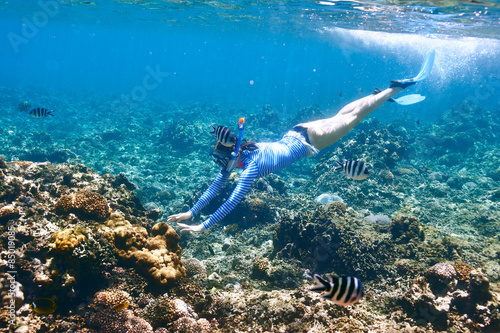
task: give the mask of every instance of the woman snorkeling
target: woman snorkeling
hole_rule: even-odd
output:
[[[235,208],[249,189],[253,181],[258,177],[265,176],[277,170],[281,169],[306,156],[311,156],[317,154],[319,150],[326,148],[344,136],[363,119],[387,101],[395,102],[404,105],[408,105],[422,101],[425,97],[417,94],[404,96],[398,99],[391,98],[406,88],[426,78],[430,72],[436,54],[432,51],[427,54],[419,74],[412,79],[396,80],[391,81],[390,87],[382,91],[377,89],[374,93],[346,105],[333,117],[300,124],[293,127],[280,141],[269,143],[242,142],[244,119],[240,119],[238,138],[225,127],[219,126],[214,128],[213,132],[218,139],[213,154],[214,160],[221,166],[221,170],[211,185],[189,211],[172,215],[167,218],[167,222],[175,222],[185,231],[199,232],[217,223]],[[217,195],[229,176],[234,167],[243,167],[237,185],[230,196],[207,220],[200,224],[190,225],[179,222],[193,217]]]

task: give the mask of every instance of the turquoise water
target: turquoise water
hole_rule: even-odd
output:
[[[294,113],[298,108],[317,103],[323,108],[338,107],[379,87],[385,87],[390,79],[403,78],[416,72],[425,53],[435,48],[438,54],[434,69],[425,84],[419,85],[414,92],[429,96],[422,118],[433,118],[465,95],[477,98],[484,104],[498,107],[499,61],[500,49],[498,28],[500,7],[497,2],[485,2],[443,1],[439,7],[425,0],[413,5],[389,1],[349,1],[345,2],[311,1],[247,2],[185,1],[1,1],[0,85],[24,89],[49,89],[55,94],[61,90],[106,94],[125,95],[140,103],[150,99],[178,103],[202,102],[255,111],[267,103],[287,114]],[[159,75],[147,82],[151,69]]]
[[[90,328],[112,331],[124,324],[112,308],[103,309],[93,297],[96,292],[111,289],[129,292],[130,307],[119,313],[149,321],[157,332],[182,332],[209,322],[212,326],[196,332],[327,332],[446,331],[469,332],[498,331],[500,196],[500,5],[498,1],[458,0],[423,1],[383,0],[361,1],[238,1],[161,0],[86,1],[64,0],[0,0],[0,158],[0,180],[1,282],[5,292],[6,227],[16,226],[16,266],[19,272],[18,321],[15,328],[43,323],[57,332]],[[389,80],[415,77],[427,52],[436,50],[435,64],[429,76],[403,93],[424,95],[422,103],[404,106],[388,102],[362,122],[353,131],[315,157],[307,158],[256,182],[235,209],[217,225],[199,234],[179,233],[183,264],[190,272],[170,289],[157,286],[139,266],[118,256],[118,243],[103,237],[103,221],[59,212],[55,207],[62,196],[82,189],[101,193],[113,212],[144,227],[144,236],[171,214],[189,210],[220,171],[209,156],[215,141],[209,124],[226,125],[235,131],[238,118],[246,117],[245,139],[268,142],[280,139],[294,124],[333,115],[346,104],[389,85]],[[362,302],[352,307],[341,307],[323,300],[308,290],[314,273],[357,276],[368,291]],[[440,267],[447,262],[446,270],[477,268],[474,282],[454,281],[442,290],[425,290]],[[335,171],[337,159],[363,160],[370,171],[370,177],[358,182]],[[233,177],[191,223],[202,223],[230,196],[238,176]],[[53,249],[54,234],[84,231],[86,236],[65,253]],[[39,297],[57,300],[57,316],[37,316],[28,310],[28,304]],[[54,117],[32,118],[28,110],[37,107],[53,110]],[[112,322],[92,323],[92,319],[111,312]],[[176,312],[175,304],[188,312],[165,316],[161,306]],[[336,202],[326,207],[320,199]],[[0,332],[10,329],[1,322]]]

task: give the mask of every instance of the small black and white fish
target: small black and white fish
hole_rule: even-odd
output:
[[[370,176],[368,169],[363,162],[359,161],[350,160],[346,160],[342,163],[337,160],[338,167],[335,170],[340,172],[350,178],[357,180],[361,180],[365,179]]]
[[[52,113],[55,111],[53,110],[49,110],[45,108],[33,108],[29,113],[30,116],[36,118],[41,118],[49,116],[54,116]]]
[[[222,145],[227,146],[232,146],[235,142],[236,144],[236,137],[228,128],[224,126],[218,125],[215,127],[211,125],[213,129],[210,133],[215,135],[216,138]]]
[[[340,277],[332,275],[328,275],[328,281],[324,280],[321,276],[314,274],[315,285],[309,290],[314,291],[326,291],[326,293],[322,295],[322,297],[329,300],[338,305],[345,306],[355,304],[363,297],[363,287],[361,281],[355,277],[347,276],[349,277]]]

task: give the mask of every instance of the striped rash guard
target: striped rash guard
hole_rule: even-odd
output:
[[[234,209],[248,191],[253,181],[258,177],[265,176],[275,171],[286,167],[292,163],[308,155],[308,151],[305,145],[299,138],[286,134],[280,141],[271,143],[257,143],[258,149],[253,151],[243,150],[242,155],[243,170],[239,178],[237,185],[230,196],[209,219],[203,222],[205,230],[217,223]],[[222,169],[209,188],[204,193],[198,201],[190,210],[194,216],[216,196],[231,174]]]

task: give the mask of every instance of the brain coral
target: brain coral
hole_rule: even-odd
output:
[[[143,227],[131,224],[120,215],[114,212],[105,223],[107,227],[106,234],[109,239],[114,243],[115,249],[121,259],[138,268],[138,270],[155,283],[162,286],[170,284],[177,281],[185,274],[185,270],[182,264],[181,257],[181,249],[178,243],[180,238],[173,228],[167,224],[162,222],[155,225],[151,231],[153,237],[149,237],[147,230]]]
[[[66,214],[73,213],[80,218],[85,219],[104,220],[110,215],[108,204],[106,200],[102,195],[86,190],[83,190],[67,195],[62,196],[56,204],[55,207],[58,214]]]
[[[183,264],[187,276],[201,279],[205,279],[207,276],[207,271],[205,266],[202,262],[195,258],[188,258],[190,259],[182,260]]]

